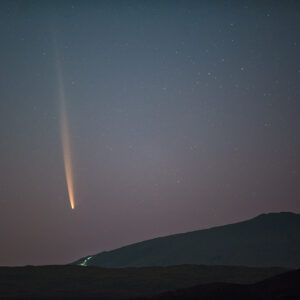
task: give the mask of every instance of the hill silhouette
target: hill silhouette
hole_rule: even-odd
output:
[[[281,274],[254,284],[248,284],[216,283],[195,286],[191,288],[187,288],[174,291],[170,291],[157,295],[155,295],[147,299],[157,300],[180,299],[211,299],[229,299],[234,300],[245,299],[243,300],[252,299],[260,300],[291,299],[299,299],[300,291],[300,270],[296,270]]]
[[[21,267],[0,267],[0,299],[77,299],[75,298],[88,299],[92,298],[101,299],[131,299],[137,297],[144,297],[153,296],[167,291],[191,287],[200,284],[206,284],[216,282],[221,282],[245,284],[254,283],[284,272],[287,270],[280,268],[255,268],[220,266],[197,266],[189,265],[183,266],[161,267],[131,268],[112,269],[89,267],[82,267],[70,265],[63,266],[41,266],[35,267],[31,266]]]
[[[265,267],[278,266],[290,268],[300,268],[300,214],[285,212],[281,213],[275,213],[263,214],[249,220],[233,224],[163,237],[153,239],[137,243],[110,251],[84,257],[75,262],[73,264],[92,266],[115,268],[124,267],[165,266],[189,264],[208,265],[220,265]]]

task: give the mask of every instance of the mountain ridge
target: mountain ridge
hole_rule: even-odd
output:
[[[81,265],[109,267],[130,267],[153,266],[163,266],[185,264],[230,265],[241,265],[257,267],[262,267],[279,266],[293,268],[300,267],[300,240],[299,236],[300,224],[300,214],[289,212],[281,212],[279,213],[273,213],[261,214],[251,219],[240,222],[233,223],[205,229],[159,237],[124,246],[110,251],[101,252],[97,254],[84,257],[74,262],[74,264]],[[252,249],[253,253],[252,257],[245,252]],[[276,255],[268,255],[268,253],[273,253],[275,248]]]

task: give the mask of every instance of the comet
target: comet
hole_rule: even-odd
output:
[[[71,143],[70,138],[68,117],[66,105],[66,101],[64,85],[63,76],[60,58],[57,43],[54,37],[55,53],[56,69],[58,81],[58,98],[59,102],[60,122],[60,132],[62,147],[64,165],[66,181],[68,193],[71,209],[75,209],[74,186],[74,184],[72,158]]]

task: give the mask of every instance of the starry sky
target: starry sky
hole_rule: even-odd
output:
[[[299,136],[300,114],[300,1],[44,1],[11,1],[0,3],[0,240],[0,265],[55,264],[68,263],[80,257],[154,237],[206,228],[244,220],[266,212],[290,211],[300,213],[299,189],[300,175],[300,141]],[[59,89],[57,68],[58,58],[62,73],[73,165],[75,209],[71,211],[66,183],[60,131]]]

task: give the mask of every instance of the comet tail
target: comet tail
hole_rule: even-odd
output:
[[[59,56],[58,49],[55,42],[56,62],[58,82],[58,86],[60,107],[60,127],[63,155],[65,171],[66,180],[71,208],[73,209],[75,208],[74,189],[73,171],[72,164],[72,156],[70,138],[69,132],[67,112],[66,107],[66,103],[64,87],[63,78]]]

